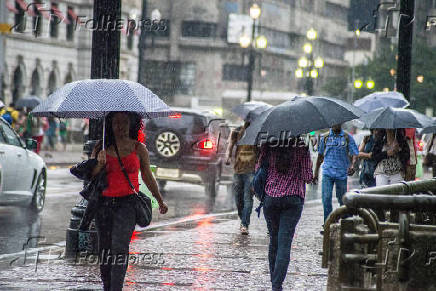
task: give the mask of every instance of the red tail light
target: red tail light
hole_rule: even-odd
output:
[[[419,151],[423,151],[424,145],[423,141],[421,140],[420,139],[417,143],[418,152]]]
[[[215,144],[213,140],[208,138],[201,140],[198,144],[198,148],[204,150],[213,150],[215,148]]]
[[[169,118],[177,119],[182,117],[181,113],[175,113],[171,115],[169,115]]]

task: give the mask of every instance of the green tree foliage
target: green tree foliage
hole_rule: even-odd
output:
[[[427,45],[422,39],[414,39],[412,58],[411,89],[411,107],[424,113],[425,107],[432,107],[436,110],[436,49]],[[366,64],[360,65],[355,67],[355,78],[363,81],[372,80],[375,82],[375,88],[370,90],[363,86],[362,88],[354,90],[354,101],[366,95],[378,91],[383,91],[384,87],[390,90],[394,90],[396,78],[397,62],[396,58],[397,50],[397,46],[387,46],[379,49],[377,53],[372,59],[368,59]],[[346,97],[346,78],[338,77],[329,80],[322,89],[329,95],[334,96]],[[423,83],[419,83],[416,78],[421,75],[425,77]],[[347,69],[347,74],[351,77],[351,69]],[[395,75],[390,75],[393,68]]]

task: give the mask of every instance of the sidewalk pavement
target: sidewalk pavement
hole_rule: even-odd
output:
[[[193,223],[182,223],[142,232],[135,232],[130,248],[131,252],[130,262],[137,261],[129,266],[126,277],[124,290],[271,290],[268,267],[268,240],[264,218],[259,219],[253,212],[249,236],[239,235],[239,222],[234,214],[230,216],[215,216],[198,220]],[[102,290],[98,269],[95,258],[89,257],[87,261],[68,262],[62,259],[46,260],[46,254],[41,253],[39,257],[42,262],[38,265],[35,273],[35,258],[28,256],[26,265],[16,262],[10,266],[3,264],[0,270],[0,290],[58,290],[71,289]],[[284,283],[284,290],[325,290],[327,278],[327,271],[321,268],[321,257],[318,253],[322,248],[322,237],[319,233],[322,222],[322,205],[318,201],[307,203],[297,228],[292,247],[290,264],[287,277]]]
[[[43,159],[48,167],[55,166],[66,166],[73,165],[77,163],[82,161],[86,157],[83,153],[83,144],[68,144],[65,151],[61,150],[53,151],[41,150],[39,154]]]

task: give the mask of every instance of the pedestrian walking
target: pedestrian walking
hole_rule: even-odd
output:
[[[63,151],[66,151],[67,141],[68,128],[68,124],[67,120],[63,119],[65,120],[60,120],[59,125],[59,133],[60,141],[63,147]]]
[[[248,235],[251,215],[253,206],[253,199],[254,193],[251,186],[255,168],[256,160],[256,146],[252,145],[237,145],[237,143],[243,136],[246,128],[251,124],[247,121],[246,121],[243,126],[231,131],[229,138],[229,142],[226,153],[226,164],[230,164],[234,147],[236,144],[236,149],[234,157],[233,193],[235,200],[239,218],[240,218],[240,232],[244,235]]]
[[[405,138],[403,130],[397,129],[387,129],[385,134],[375,142],[373,153],[373,157],[377,164],[374,175],[376,179],[376,186],[395,184],[393,183],[398,183],[404,180],[405,172],[410,156],[410,149]]]
[[[373,157],[377,164],[374,174],[376,181],[376,186],[389,185],[399,183],[404,180],[405,173],[410,156],[410,149],[408,145],[404,134],[404,130],[398,129],[386,129],[385,134],[378,139],[376,141],[373,152]],[[390,211],[390,222],[397,222],[399,213],[398,210],[392,209]],[[385,213],[380,213],[380,210],[377,214],[380,221],[385,220]]]
[[[266,221],[270,239],[268,255],[270,275],[273,290],[282,290],[282,285],[286,277],[290,259],[290,254],[293,237],[303,209],[305,194],[305,184],[311,182],[313,178],[311,157],[310,159],[310,153],[303,140],[299,143],[291,142],[289,147],[276,147],[272,148],[267,145],[262,146],[258,162],[256,166],[256,170],[260,167],[265,160],[268,162],[267,177],[265,185],[265,196],[263,201],[264,215]]]
[[[95,149],[91,157],[97,157],[98,162],[93,171],[93,175],[97,175],[102,169],[106,170],[108,187],[103,191],[103,196],[95,217],[96,226],[98,235],[98,244],[101,276],[104,286],[104,290],[122,290],[129,259],[129,245],[136,223],[136,217],[134,203],[137,201],[134,196],[139,190],[138,174],[141,169],[142,179],[158,202],[160,213],[165,214],[168,209],[162,198],[155,180],[150,169],[149,155],[145,145],[137,141],[141,121],[140,116],[133,113],[109,113],[106,120],[105,150]],[[124,167],[128,180],[123,172]],[[134,188],[130,187],[130,181]]]
[[[314,185],[318,182],[319,169],[322,163],[323,164],[322,171],[323,171],[322,182],[322,199],[324,210],[324,222],[332,211],[332,194],[334,185],[336,185],[336,196],[340,205],[343,205],[342,198],[347,190],[347,175],[354,175],[354,168],[359,152],[353,137],[349,134],[343,131],[341,124],[333,126],[327,135],[321,137],[318,147],[318,156],[314,176]],[[350,156],[352,160],[350,161]]]
[[[410,152],[410,157],[407,163],[404,180],[407,181],[414,181],[416,178],[416,170],[418,161],[417,158],[416,132],[416,128],[406,128],[405,130],[404,128],[404,133]]]
[[[49,150],[53,151],[56,149],[57,139],[57,134],[58,124],[55,119],[56,118],[50,117],[48,119],[48,128],[46,132],[46,133],[48,140],[49,146]]]
[[[424,162],[424,166],[433,168],[432,169],[432,176],[436,178],[436,134],[434,133],[432,134],[426,134],[422,137],[425,143],[424,151],[425,155]]]
[[[377,134],[376,129],[371,129],[371,134],[364,137],[362,142],[359,147],[359,153],[358,157],[363,160],[361,172],[360,173],[359,182],[362,188],[373,187],[376,185],[376,181],[374,177],[374,173],[376,165],[375,161],[372,157],[373,148],[375,143],[376,135]]]

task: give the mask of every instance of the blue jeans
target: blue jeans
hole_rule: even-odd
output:
[[[347,179],[341,179],[333,178],[327,175],[323,175],[322,180],[322,200],[324,211],[324,222],[332,211],[332,197],[333,187],[336,183],[336,196],[338,201],[340,205],[343,205],[342,198],[345,193],[346,193],[347,189]]]
[[[252,212],[253,204],[253,197],[254,193],[251,190],[251,185],[253,178],[254,174],[250,173],[246,174],[234,174],[233,185],[233,192],[235,199],[239,217],[243,226],[248,227],[250,223],[250,217]]]
[[[303,199],[297,196],[271,197],[267,195],[264,201],[264,213],[270,237],[269,251],[268,255],[269,261],[269,267],[272,285],[273,290],[282,290],[282,285],[286,276],[290,260],[290,256],[291,246],[296,226],[299,221],[303,209],[304,201]]]

